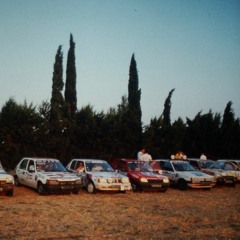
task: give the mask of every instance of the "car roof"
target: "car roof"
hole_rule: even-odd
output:
[[[130,162],[134,161],[139,162],[144,162],[146,161],[136,159],[124,158],[117,158],[112,160],[113,161],[121,161]]]
[[[60,161],[57,159],[52,158],[48,158],[34,157],[25,157],[21,160],[26,159],[37,161],[37,160],[40,161]]]
[[[187,162],[185,159],[156,159],[151,162],[158,161],[168,161],[171,162],[169,161],[176,162],[180,162],[178,161]]]
[[[88,162],[86,161],[91,162],[102,162],[100,163],[104,162],[108,162],[106,160],[96,159],[87,159],[83,158],[85,159],[76,158],[71,160],[72,161],[81,161]]]

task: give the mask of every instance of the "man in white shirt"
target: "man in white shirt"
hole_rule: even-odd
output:
[[[138,152],[137,157],[138,160],[143,160],[142,157],[145,152],[145,149],[142,149]]]

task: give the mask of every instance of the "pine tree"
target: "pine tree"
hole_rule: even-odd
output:
[[[64,86],[63,79],[63,57],[62,48],[63,47],[59,46],[55,57],[54,69],[53,73],[52,84],[52,93],[51,102],[50,117],[50,121],[55,124],[55,123],[60,121],[62,118],[63,111],[64,105],[64,99],[62,94],[63,86]]]
[[[65,96],[66,110],[67,117],[71,118],[69,119],[74,119],[77,108],[77,102],[76,83],[76,76],[75,57],[75,43],[74,43],[72,34],[70,34],[70,47],[68,53],[67,63],[66,76]]]

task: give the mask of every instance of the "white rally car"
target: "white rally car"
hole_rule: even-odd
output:
[[[199,171],[196,171],[187,161],[183,160],[154,160],[152,163],[154,170],[155,170],[164,175],[168,177],[172,185],[173,185],[177,186],[180,190],[184,190],[188,188],[206,188],[211,189],[216,183],[216,181],[213,176],[210,175]]]
[[[72,159],[66,167],[68,171],[75,173],[79,176],[83,177],[84,187],[86,187],[89,193],[94,193],[98,190],[107,191],[117,191],[124,192],[131,189],[131,185],[128,177],[122,174],[115,172],[112,168],[107,161],[103,160],[87,159]]]
[[[45,158],[23,158],[16,167],[14,171],[15,185],[18,186],[22,184],[32,188],[36,189],[40,195],[51,192],[65,192],[78,194],[79,191],[82,186],[82,179],[74,174],[69,173],[64,167],[59,160],[55,159]]]
[[[5,192],[7,196],[13,196],[14,188],[14,180],[13,176],[7,173],[3,168],[1,162],[0,163],[0,193],[3,192]]]

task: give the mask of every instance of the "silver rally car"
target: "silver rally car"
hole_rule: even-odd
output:
[[[195,170],[187,161],[183,160],[172,160],[158,159],[160,160],[156,160],[152,161],[152,165],[154,170],[168,177],[171,183],[171,184],[176,186],[181,190],[185,190],[188,188],[202,188],[211,189],[216,183],[214,177],[208,174],[201,172]]]
[[[131,185],[128,177],[113,170],[113,168],[109,165],[107,161],[103,160],[93,159],[72,159],[66,167],[68,171],[75,173],[83,178],[83,184],[87,189],[88,193],[94,193],[98,190],[105,191],[113,191],[126,192],[127,190],[131,190]]]
[[[14,180],[13,176],[7,173],[3,168],[1,162],[0,163],[0,193],[5,192],[7,196],[13,196],[14,188]]]
[[[82,186],[82,179],[74,174],[68,172],[59,160],[55,159],[47,158],[23,158],[16,167],[14,171],[15,185],[17,186],[24,185],[36,189],[41,196],[46,193],[55,192],[73,193],[78,194],[80,189]]]

